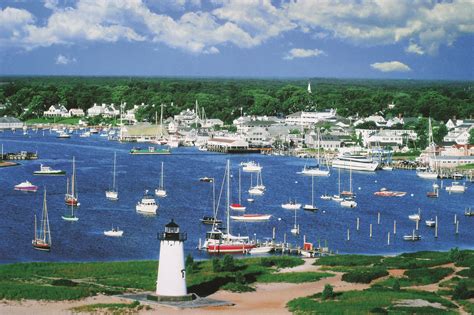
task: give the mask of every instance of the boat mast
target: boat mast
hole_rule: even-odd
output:
[[[65,178],[67,179],[67,189],[66,196],[69,196],[69,178]]]
[[[314,206],[314,176],[311,176],[312,182],[312,190],[311,188],[312,192],[311,190],[312,194],[312,201],[311,205]]]
[[[216,199],[215,201],[215,180],[213,177],[212,183],[212,187],[213,203],[213,207],[214,221],[214,225],[217,218]]]
[[[37,240],[37,218],[35,213],[34,218],[34,239]]]
[[[113,173],[113,191],[117,190],[115,189],[116,181],[116,152],[114,152],[114,158]]]
[[[338,196],[340,196],[341,192],[341,170],[342,169],[338,168]]]
[[[320,130],[318,127],[317,132],[318,141],[317,144],[317,154],[318,164],[318,168],[320,168]]]
[[[75,158],[73,155],[73,171],[71,181],[71,195],[74,199],[75,195]]]
[[[162,102],[160,108],[161,106],[160,122],[160,139],[163,139],[163,108],[164,104]]]
[[[48,214],[46,196],[46,188],[44,191],[44,203],[43,207],[44,211],[44,234],[43,241],[46,243],[47,238],[48,240],[47,244],[51,245],[51,241],[50,228]]]
[[[352,168],[350,164],[350,192],[352,195]]]
[[[230,238],[230,232],[231,234],[230,227],[230,160],[227,160],[227,171],[226,169],[227,175],[226,173],[227,179],[227,194],[226,198],[227,206],[227,223],[226,221],[227,227],[227,239],[229,242]]]
[[[238,172],[239,176],[239,193],[238,191],[239,197],[239,205],[241,205],[241,172],[240,167]]]
[[[162,162],[161,165],[161,174],[160,185],[160,189],[163,190],[164,188],[164,172],[163,174],[164,168],[164,162]]]

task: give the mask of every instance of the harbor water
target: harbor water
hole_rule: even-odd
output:
[[[247,203],[250,173],[242,173],[243,202],[247,207],[246,213],[272,214],[270,221],[253,223],[231,222],[232,234],[247,235],[260,240],[271,237],[275,227],[277,241],[282,241],[286,233],[286,241],[296,246],[303,246],[303,237],[316,245],[326,243],[330,249],[342,253],[391,254],[424,250],[447,250],[453,247],[474,248],[474,217],[464,216],[465,207],[474,207],[474,185],[468,182],[466,193],[450,194],[443,188],[438,198],[432,199],[426,197],[426,193],[432,190],[433,181],[418,178],[414,171],[403,170],[368,172],[352,172],[353,187],[358,205],[353,209],[341,207],[338,202],[321,200],[320,196],[325,193],[332,195],[337,193],[338,171],[332,168],[330,177],[315,177],[315,204],[319,209],[316,213],[298,210],[296,220],[300,227],[300,235],[294,237],[290,232],[294,224],[294,211],[282,209],[281,204],[291,199],[306,205],[311,202],[311,178],[296,174],[307,164],[314,164],[310,160],[291,157],[258,155],[230,155],[202,152],[195,148],[175,148],[170,155],[130,155],[129,150],[137,144],[110,141],[98,135],[82,138],[75,134],[69,139],[57,139],[55,133],[30,132],[26,135],[4,131],[0,136],[5,152],[29,151],[38,153],[39,160],[21,161],[19,166],[0,168],[0,263],[35,261],[99,261],[157,259],[159,250],[157,235],[172,218],[188,236],[184,251],[199,259],[208,258],[208,253],[197,249],[200,237],[203,241],[210,226],[200,223],[201,217],[212,215],[212,184],[198,181],[200,177],[216,177],[216,193],[218,197],[224,174],[226,160],[230,158],[232,170],[232,201],[237,203],[238,169],[240,162],[253,160],[263,165],[263,181],[267,189],[263,196],[254,196],[255,202]],[[53,249],[49,253],[34,250],[30,244],[34,234],[34,214],[41,215],[43,187],[46,187]],[[160,206],[156,216],[145,216],[135,212],[135,206],[146,190],[152,192],[159,186],[161,161],[164,161],[164,183],[168,196],[164,198],[156,198]],[[77,183],[80,205],[76,211],[79,221],[69,223],[60,217],[69,211],[64,202],[66,179],[71,174],[73,155],[76,160]],[[119,201],[112,201],[105,199],[105,192],[112,184],[113,153],[117,152],[117,177]],[[403,241],[403,235],[412,233],[416,223],[408,219],[408,215],[416,213],[421,210],[419,229],[422,240],[415,242]],[[40,168],[40,164],[67,171],[67,176],[50,177],[32,175]],[[37,193],[14,192],[13,186],[27,180],[40,187]],[[408,192],[404,197],[379,197],[372,194],[384,187],[391,190]],[[125,232],[122,238],[104,237],[103,230],[109,230],[116,225]],[[437,216],[439,221],[438,238],[434,238],[434,229],[425,225],[424,220]],[[345,169],[341,173],[342,190],[349,190],[349,172]],[[225,222],[224,193],[217,216]],[[451,184],[451,180],[436,181],[445,187]],[[393,226],[396,219],[398,232],[393,235]],[[460,225],[456,235],[455,214]],[[360,228],[356,230],[356,219],[360,217]],[[390,245],[387,245],[387,235],[390,231]],[[372,223],[372,239],[368,234]],[[350,242],[346,239],[350,229]],[[377,219],[380,211],[380,225]]]

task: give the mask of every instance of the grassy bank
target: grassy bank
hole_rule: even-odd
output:
[[[126,262],[63,263],[25,263],[0,265],[0,299],[16,300],[20,299],[65,300],[78,299],[99,294],[115,294],[137,290],[146,291],[155,290],[157,273],[157,261],[130,261]],[[279,268],[296,266],[302,264],[304,260],[294,257],[268,257],[270,258],[228,259],[213,260],[194,262],[187,270],[187,283],[189,292],[193,292],[204,296],[212,293],[229,283],[236,283],[247,285],[256,281],[258,277],[271,274]]]

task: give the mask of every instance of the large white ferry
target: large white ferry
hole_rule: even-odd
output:
[[[374,171],[378,168],[379,164],[378,162],[372,159],[365,156],[357,155],[349,155],[345,154],[337,157],[332,161],[332,167],[337,168],[345,169],[349,169],[361,171]]]

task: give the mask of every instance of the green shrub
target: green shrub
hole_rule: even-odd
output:
[[[73,281],[66,279],[56,279],[58,280],[53,280],[51,283],[51,285],[56,286],[65,286],[72,287],[77,286],[77,283]]]
[[[223,258],[221,266],[221,270],[231,272],[236,270],[237,269],[235,263],[233,256],[229,255],[225,255]]]
[[[455,271],[451,268],[438,267],[440,268],[422,268],[406,270],[404,274],[407,276],[412,285],[424,285],[438,282]]]
[[[393,290],[396,291],[400,291],[400,281],[397,279],[395,279],[393,286]]]
[[[334,275],[330,273],[316,272],[288,272],[286,273],[265,273],[257,277],[257,281],[265,283],[280,282],[293,283],[314,282],[319,281],[320,279],[333,276]]]
[[[316,260],[315,265],[335,266],[366,266],[376,264],[380,262],[383,257],[381,256],[357,255],[338,255],[336,256],[328,256],[322,257]]]
[[[342,280],[348,282],[365,283],[369,283],[375,279],[386,276],[389,274],[386,269],[378,268],[372,268],[368,270],[367,269],[361,270],[354,270],[344,274],[343,273]]]
[[[221,287],[224,291],[225,290],[238,293],[245,292],[251,292],[256,290],[252,287],[246,284],[231,282]]]
[[[271,267],[275,266],[278,268],[284,268],[295,267],[304,264],[304,262],[301,258],[286,256],[274,257],[276,256],[272,257],[267,257],[261,258],[260,263],[263,266],[267,267]]]
[[[453,299],[459,299],[463,300],[468,299],[472,297],[474,297],[474,292],[469,290],[465,281],[460,281],[455,288],[453,292]]]
[[[212,271],[215,272],[219,272],[221,271],[221,267],[220,260],[218,257],[214,257],[212,260]]]
[[[326,284],[323,291],[321,295],[322,300],[326,300],[331,299],[334,297],[334,293],[333,288],[330,284]]]

